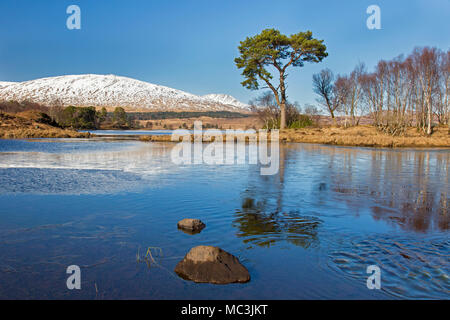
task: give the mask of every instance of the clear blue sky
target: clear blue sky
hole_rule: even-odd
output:
[[[288,34],[311,29],[314,36],[325,41],[330,55],[320,64],[291,69],[288,78],[288,98],[303,104],[316,102],[311,83],[312,74],[327,66],[336,73],[349,73],[358,62],[365,62],[370,71],[379,59],[390,59],[402,53],[408,53],[416,46],[435,46],[447,50],[450,46],[450,0],[392,0],[388,1],[370,0],[329,1],[273,0],[166,0],[130,0],[126,1],[112,0],[1,0],[0,5],[0,81],[21,81],[57,75],[90,73],[122,75],[187,91],[195,94],[220,93],[230,94],[245,102],[259,93],[242,88],[240,84],[242,78],[233,61],[238,54],[237,47],[246,36],[253,35],[265,28],[276,28]],[[381,30],[368,30],[366,26],[366,7],[375,3],[381,7]],[[71,3],[81,7],[81,30],[67,30],[66,25],[66,9]]]

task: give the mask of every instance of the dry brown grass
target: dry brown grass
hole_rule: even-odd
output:
[[[141,141],[148,142],[178,142],[183,140],[183,139],[182,135],[181,137],[180,135],[178,140],[172,141],[172,135],[142,135],[144,136],[139,136],[139,140]],[[212,137],[203,136],[202,139],[203,142],[213,142],[216,138]],[[190,141],[194,143],[194,135],[190,133]],[[226,142],[226,137],[227,136],[223,135],[223,142]],[[231,138],[235,141],[238,139],[235,136]],[[245,137],[245,140],[248,141],[248,137]]]
[[[414,128],[409,128],[404,136],[391,136],[378,131],[373,126],[367,125],[346,128],[333,126],[321,128],[287,129],[280,132],[280,141],[285,142],[311,143],[347,146],[382,147],[398,148],[399,147],[429,147],[450,148],[450,137],[448,129],[445,127],[435,128],[434,133],[430,136],[423,135]],[[158,141],[165,142],[171,141],[171,135],[146,135],[139,138],[141,141],[154,142]],[[206,142],[210,139],[202,139]],[[193,140],[193,134],[190,139]]]
[[[139,136],[139,140],[141,141],[148,142],[166,142],[171,141],[171,135],[142,135],[144,136]]]
[[[62,129],[39,121],[41,117],[39,112],[31,111],[27,111],[16,114],[0,113],[0,138],[5,139],[32,138],[86,138],[90,137],[90,133],[85,133],[74,131],[76,130]]]
[[[262,124],[259,119],[255,116],[251,116],[243,118],[215,118],[203,116],[195,118],[181,118],[183,119],[175,118],[171,119],[149,120],[140,120],[139,123],[141,126],[146,127],[147,123],[151,123],[151,129],[157,130],[164,129],[178,129],[183,127],[183,125],[191,128],[195,121],[201,121],[204,127],[208,126],[213,126],[218,128],[227,129],[240,129],[245,130],[249,128],[261,128]]]
[[[292,129],[280,131],[280,140],[287,142],[317,143],[322,144],[349,146],[382,147],[450,147],[450,135],[447,127],[436,128],[431,136],[426,136],[417,131],[415,128],[408,128],[406,134],[402,136],[391,136],[378,131],[375,127],[368,125],[363,125],[359,126],[346,128],[332,126],[321,128]]]

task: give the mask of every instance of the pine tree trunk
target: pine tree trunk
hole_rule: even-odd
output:
[[[282,102],[280,108],[281,113],[280,118],[280,129],[285,129],[286,127],[286,110],[285,102]]]
[[[286,89],[284,81],[285,79],[284,72],[280,73],[280,90],[281,100],[280,109],[281,113],[280,118],[280,129],[285,129],[286,127]]]

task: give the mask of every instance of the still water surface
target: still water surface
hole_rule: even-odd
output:
[[[170,151],[174,144],[94,139],[43,139],[39,140],[0,140],[0,298],[5,298],[168,299],[347,299],[450,298],[450,261],[449,166],[450,154],[448,150],[388,150],[297,144],[281,145],[279,174],[261,177],[259,165],[174,165],[170,159]],[[250,283],[225,285],[197,284],[179,278],[173,271],[176,264],[195,245],[215,245],[235,255],[250,270]],[[199,218],[208,225],[200,234],[190,235],[177,229],[176,222],[187,217]],[[82,272],[82,290],[66,289],[66,267],[73,264],[80,265]],[[366,286],[366,267],[374,264],[382,268],[381,290],[369,290]],[[148,247],[158,247],[152,251],[153,260],[143,260]]]

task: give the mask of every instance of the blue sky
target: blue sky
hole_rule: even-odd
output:
[[[288,78],[288,98],[303,104],[316,102],[312,88],[312,74],[326,67],[337,73],[349,73],[358,62],[365,62],[370,71],[379,59],[390,59],[402,53],[410,53],[415,46],[436,46],[447,51],[450,46],[450,0],[399,0],[395,1],[363,0],[335,1],[267,0],[182,0],[178,1],[140,0],[121,1],[117,0],[28,0],[1,0],[0,5],[0,81],[21,81],[50,76],[88,73],[121,75],[171,87],[200,95],[211,93],[228,93],[245,102],[259,93],[241,87],[242,78],[234,63],[234,58],[238,55],[237,46],[247,36],[256,34],[265,28],[277,28],[286,35],[310,29],[315,37],[326,40],[329,56],[320,63],[290,70]],[[81,30],[67,30],[66,25],[66,7],[76,3],[81,9]],[[366,26],[366,7],[376,3],[381,9],[381,30],[369,30]]]

